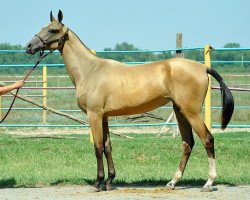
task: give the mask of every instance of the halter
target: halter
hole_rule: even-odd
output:
[[[68,27],[66,31],[60,38],[47,42],[46,42],[40,37],[41,36],[35,35],[43,44],[42,50],[40,50],[39,57],[36,63],[25,76],[23,79],[23,82],[27,79],[34,69],[36,68],[43,58],[44,58],[48,55],[55,51],[56,50],[52,50],[50,51],[46,54],[44,54],[45,48],[48,45],[50,45],[56,42],[58,42],[58,45],[60,45],[65,42],[65,41],[69,39],[68,34],[69,29]],[[0,123],[1,123],[5,120],[12,108],[16,99],[18,93],[20,88],[17,89],[11,104],[8,110],[5,115],[0,121]]]
[[[69,29],[68,27],[64,34],[60,37],[56,39],[52,40],[48,42],[47,42],[42,38],[38,35],[36,34],[35,36],[42,42],[43,46],[41,51],[40,52],[40,57],[43,56],[44,51],[46,46],[53,44],[57,42],[58,42],[58,46],[59,46],[65,42],[65,41],[69,39],[68,34]],[[55,51],[53,50],[49,51],[51,52]]]

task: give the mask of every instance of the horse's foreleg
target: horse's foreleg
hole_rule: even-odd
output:
[[[112,148],[110,138],[108,123],[108,119],[107,118],[103,118],[103,124],[104,142],[104,153],[107,161],[108,169],[108,179],[106,181],[106,189],[108,190],[112,190],[112,185],[111,187],[112,181],[115,177],[115,170],[112,157]]]
[[[187,163],[191,153],[192,149],[194,145],[194,140],[191,126],[184,116],[182,114],[179,109],[176,105],[174,105],[174,109],[178,123],[183,142],[183,154],[178,168],[173,178],[167,185],[168,188],[174,189],[176,184],[182,177]]]
[[[88,118],[89,124],[90,124],[94,142],[94,146],[97,163],[97,177],[94,187],[100,190],[100,185],[104,179],[104,175],[103,156],[104,149],[103,140],[103,135],[102,120],[102,116],[99,115],[95,113],[92,113],[88,112]]]

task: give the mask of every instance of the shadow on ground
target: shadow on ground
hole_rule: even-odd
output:
[[[14,178],[10,178],[8,179],[4,179],[0,180],[0,188],[14,188],[16,185],[16,179]]]
[[[150,180],[146,179],[141,179],[143,180],[133,182],[129,182],[122,180],[117,179],[119,180],[114,180],[113,185],[116,186],[126,186],[130,187],[135,186],[165,186],[170,180],[163,179],[159,180],[155,180],[151,179]],[[84,179],[80,180],[80,178],[77,182],[73,183],[73,181],[68,179],[58,179],[50,184],[51,186],[62,185],[74,184],[81,185],[86,185],[84,184],[92,185],[95,183],[94,179]],[[185,187],[192,186],[192,187],[195,186],[202,187],[206,182],[206,180],[200,179],[187,179],[179,182],[178,185],[187,186]],[[234,186],[236,185],[228,182],[223,182],[217,181],[216,184],[220,184],[232,186]]]
[[[124,180],[118,180],[120,179],[113,181],[113,186],[117,187],[122,186],[133,187],[137,186],[138,187],[161,186],[163,187],[170,181],[165,179],[157,180],[149,179],[151,180],[145,179],[143,179],[139,181],[132,182],[128,182]],[[81,179],[75,180],[65,179],[59,179],[50,183],[51,186],[76,185],[93,185],[95,181],[93,180],[95,179]],[[191,186],[193,187],[198,186],[196,187],[201,187],[205,184],[206,180],[200,179],[186,179],[181,181],[180,181],[177,186],[182,186],[187,187]],[[13,176],[12,178],[4,179],[0,180],[0,188],[5,188],[26,187],[31,187],[29,186],[24,185],[20,186],[17,186],[17,182],[15,178]],[[236,185],[228,182],[218,181],[217,180],[216,184],[219,184],[231,186],[235,186]]]

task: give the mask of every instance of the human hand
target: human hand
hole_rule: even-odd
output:
[[[16,89],[21,88],[23,86],[24,82],[25,81],[20,80],[22,81],[18,81],[13,84],[13,88]]]

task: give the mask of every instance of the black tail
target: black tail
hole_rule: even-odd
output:
[[[221,88],[222,102],[222,107],[221,124],[221,128],[224,129],[225,129],[228,124],[229,123],[234,110],[234,99],[231,92],[224,82],[223,81],[222,77],[213,69],[212,68],[208,68],[207,71],[207,73],[213,76],[219,83]]]

